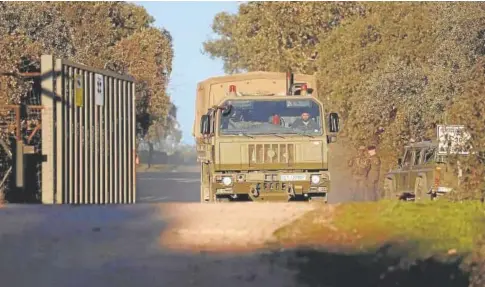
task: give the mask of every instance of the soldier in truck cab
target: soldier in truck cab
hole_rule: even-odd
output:
[[[236,128],[237,124],[243,121],[244,121],[244,117],[241,111],[233,106],[232,106],[227,115],[222,114],[224,115],[222,117],[221,128],[225,129],[232,128]]]
[[[310,131],[320,130],[319,129],[319,127],[316,122],[310,119],[310,114],[307,112],[303,112],[300,119],[295,120],[291,126],[293,128],[305,131],[309,130]]]

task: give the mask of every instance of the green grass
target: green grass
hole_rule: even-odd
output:
[[[456,249],[457,253],[469,253],[473,248],[476,241],[485,231],[485,216],[483,204],[476,202],[453,203],[444,201],[421,203],[381,201],[383,202],[355,203],[343,204],[336,207],[334,211],[329,213],[324,206],[305,215],[296,221],[276,231],[275,235],[282,244],[303,243],[308,241],[312,244],[338,246],[354,249],[372,249],[377,248],[389,242],[413,245],[412,252],[417,256],[427,256],[433,254],[441,254],[451,249]]]

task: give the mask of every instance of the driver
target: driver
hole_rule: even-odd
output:
[[[240,129],[244,124],[245,118],[244,120],[243,112],[233,106],[232,106],[230,112],[229,110],[229,114],[225,116],[223,114],[222,128],[225,129]]]
[[[294,121],[292,125],[293,128],[296,128],[301,130],[310,131],[319,130],[319,128],[316,122],[311,120],[310,118],[310,114],[308,112],[304,112],[301,114],[301,118]]]
[[[229,119],[234,122],[240,122],[244,120],[244,118],[242,113],[243,112],[237,109],[236,110],[234,107],[229,116]]]

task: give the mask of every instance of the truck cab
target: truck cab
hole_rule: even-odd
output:
[[[223,77],[202,84],[218,94],[204,93],[199,98],[217,98],[200,117],[199,126],[199,135],[196,139],[201,169],[201,202],[243,201],[283,201],[312,200],[327,201],[327,195],[330,190],[330,173],[328,165],[328,144],[335,142],[339,128],[338,115],[334,113],[326,114],[323,104],[317,99],[314,78],[307,75],[300,75],[298,84],[293,81],[294,75],[287,75],[286,87],[281,92],[282,82],[286,81],[283,73],[255,72]],[[226,87],[226,91],[220,91],[220,87]]]

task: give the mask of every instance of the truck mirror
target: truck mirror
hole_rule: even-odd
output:
[[[339,131],[339,118],[337,113],[330,113],[329,118],[329,130],[331,133],[335,133]]]
[[[204,135],[210,134],[210,116],[208,115],[202,115],[201,118],[200,129],[200,133]]]
[[[335,136],[327,136],[327,143],[335,143],[337,141],[337,137]]]
[[[224,116],[228,116],[231,113],[232,109],[232,105],[228,104],[230,105],[226,105],[222,111],[222,115]]]

